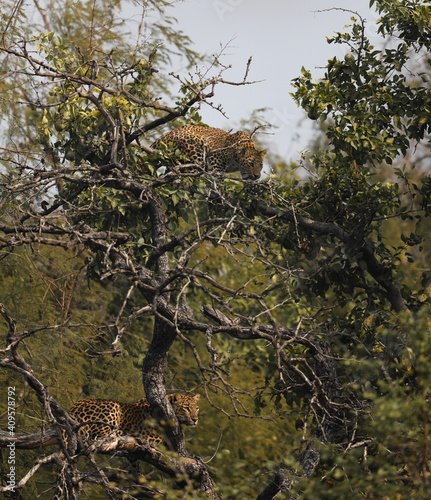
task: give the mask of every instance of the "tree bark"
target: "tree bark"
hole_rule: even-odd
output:
[[[176,416],[168,400],[165,387],[164,374],[169,350],[177,335],[175,327],[159,313],[155,315],[154,323],[153,336],[142,366],[143,387],[147,398],[153,410],[153,416],[158,420],[177,423],[174,425],[167,425],[165,429],[166,440],[169,447],[182,456],[187,456],[184,439],[181,427],[178,423]],[[168,254],[165,252],[159,256],[155,263],[155,274],[159,290],[157,296],[149,297],[145,289],[143,292],[154,305],[157,311],[159,304],[168,306],[170,298],[170,293],[164,289],[164,284],[169,278],[169,263]],[[149,205],[150,211],[152,238],[156,249],[166,244],[166,231],[164,215],[160,202],[154,194]]]

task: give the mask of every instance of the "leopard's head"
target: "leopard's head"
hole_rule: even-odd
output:
[[[198,420],[199,409],[198,406],[198,400],[200,399],[200,395],[190,396],[183,394],[171,394],[167,397],[169,397],[171,404],[180,423],[193,427],[197,426]]]
[[[263,160],[267,150],[257,150],[254,144],[243,143],[239,147],[239,154],[238,156],[241,173],[243,179],[252,179],[256,180],[259,179],[263,165]]]

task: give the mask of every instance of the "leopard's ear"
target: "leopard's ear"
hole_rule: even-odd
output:
[[[258,151],[258,152],[260,155],[262,159],[263,159],[267,152],[267,150],[260,150],[262,151]]]
[[[200,394],[198,394],[194,396],[195,401],[198,401],[200,398]]]

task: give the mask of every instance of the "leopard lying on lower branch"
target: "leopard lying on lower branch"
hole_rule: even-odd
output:
[[[163,441],[163,431],[154,420],[149,402],[144,398],[135,403],[124,403],[112,400],[100,399],[91,399],[78,401],[70,408],[69,413],[80,425],[78,433],[81,437],[93,439],[110,436],[127,436],[137,438],[153,446]],[[168,398],[179,422],[192,427],[197,426],[199,409],[197,403],[200,397],[199,395],[191,396],[184,394],[169,394]],[[56,491],[52,500],[58,500],[62,497],[66,480],[63,471],[58,473]],[[139,467],[135,458],[129,458],[130,463],[129,472],[139,473]],[[68,442],[65,431],[61,431],[64,443],[67,447]]]
[[[162,442],[162,438],[155,429],[150,403],[144,398],[135,403],[124,403],[112,400],[98,399],[89,399],[76,402],[68,412],[80,423],[86,423],[79,428],[80,435],[94,438],[107,436],[111,434],[124,435],[138,438],[151,444],[156,444]],[[199,409],[197,405],[200,395],[192,396],[181,394],[169,394],[168,398],[180,423],[193,427],[197,425]]]

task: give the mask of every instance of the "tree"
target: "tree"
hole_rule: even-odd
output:
[[[59,466],[58,481],[72,498],[84,489],[95,495],[155,496],[161,492],[172,498],[211,497],[271,499],[283,490],[295,496],[333,498],[349,495],[385,498],[407,495],[426,498],[429,478],[428,413],[429,265],[417,265],[428,237],[422,230],[429,214],[430,182],[426,175],[412,183],[409,168],[393,168],[389,182],[379,181],[377,175],[428,133],[430,95],[427,70],[415,76],[409,63],[413,53],[428,57],[430,7],[424,2],[390,1],[371,1],[382,16],[379,30],[383,37],[396,35],[398,42],[382,49],[373,48],[365,36],[365,21],[355,14],[349,32],[337,34],[330,42],[349,45],[345,59],[330,59],[324,79],[314,82],[306,69],[296,81],[294,97],[312,118],[325,124],[328,147],[312,156],[313,173],[306,179],[297,179],[291,170],[262,181],[249,181],[192,164],[178,152],[155,153],[142,141],[166,124],[200,123],[198,107],[209,104],[219,84],[247,84],[248,65],[243,83],[227,81],[223,66],[216,75],[172,76],[180,88],[172,106],[154,45],[128,50],[125,44],[113,49],[111,28],[97,41],[77,24],[75,31],[86,43],[70,42],[53,31],[31,38],[14,10],[4,22],[1,52],[12,71],[3,78],[4,112],[9,118],[2,159],[0,244],[5,272],[1,282],[11,290],[0,309],[4,320],[6,343],[0,362],[11,403],[3,403],[10,427],[15,433],[17,390],[25,413],[19,427],[27,431],[14,437],[3,433],[0,442],[9,460],[17,448],[30,449],[14,478],[16,491],[41,490],[36,478],[48,463]],[[64,407],[82,394],[116,398],[125,388],[139,398],[138,370],[156,418],[171,423],[165,430],[172,449],[155,449],[127,437],[117,437],[78,449],[74,424]],[[167,391],[198,389],[208,402],[200,424],[204,433],[188,446],[167,398]],[[146,463],[144,484],[108,470],[102,454],[115,452],[119,456],[132,456]],[[100,17],[90,7],[82,18],[96,34]],[[220,441],[211,470],[201,457]],[[393,234],[393,220],[404,220],[409,234]],[[65,364],[58,374],[44,373],[60,356]],[[38,413],[42,423],[30,434],[29,417]],[[43,456],[38,448],[55,445],[55,452]],[[222,421],[229,442],[225,443],[217,428]],[[30,300],[22,280],[33,282]],[[68,434],[67,446],[59,437],[61,428]],[[171,482],[154,474],[160,470]],[[236,440],[238,452],[228,446]],[[255,457],[246,454],[249,445]]]

